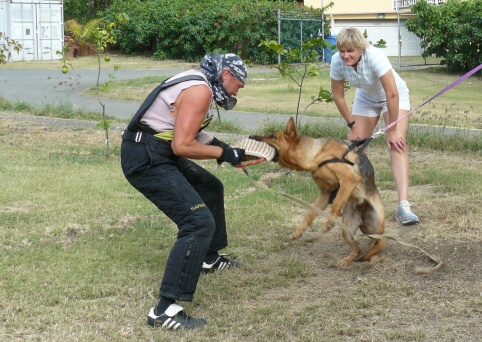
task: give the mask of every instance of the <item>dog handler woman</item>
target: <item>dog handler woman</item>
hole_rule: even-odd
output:
[[[157,306],[152,307],[147,317],[148,324],[169,329],[185,328],[190,329],[205,325],[206,319],[190,317],[176,301],[192,301],[201,272],[208,273],[218,270],[239,266],[239,261],[227,259],[225,254],[217,253],[228,245],[225,216],[223,184],[212,174],[190,159],[217,159],[219,164],[225,161],[233,165],[240,164],[245,153],[243,149],[230,147],[203,130],[212,118],[210,109],[212,101],[226,109],[234,107],[238,90],[244,87],[247,77],[247,68],[241,58],[233,54],[205,55],[201,62],[201,71],[189,70],[172,77],[155,89],[146,99],[124,132],[121,150],[121,163],[124,174],[129,183],[167,215],[178,227],[177,239],[169,254],[160,288]],[[165,88],[159,88],[164,84],[174,84]]]
[[[332,58],[330,67],[331,87],[334,100],[337,107],[350,129],[348,140],[357,140],[366,138],[372,135],[382,112],[386,126],[410,112],[409,91],[405,83],[393,69],[387,57],[378,49],[370,45],[358,29],[354,28],[344,28],[337,36],[336,46],[338,51]],[[398,194],[399,205],[396,210],[395,219],[403,225],[415,224],[419,222],[418,217],[412,212],[408,201],[409,167],[408,155],[406,149],[406,134],[408,126],[408,117],[386,131],[388,149],[390,153],[392,174],[393,174]],[[351,114],[344,96],[344,83],[345,79],[353,87],[357,88]]]

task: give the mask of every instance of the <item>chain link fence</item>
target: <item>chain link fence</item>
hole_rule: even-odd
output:
[[[330,25],[329,20],[327,22],[323,14],[294,13],[284,12],[278,9],[278,43],[283,45],[287,49],[301,48],[303,43],[306,43],[309,39],[319,37],[326,39],[330,34],[329,29]],[[322,60],[322,62],[326,60],[327,51],[321,49],[317,52]],[[281,56],[278,57],[278,62],[281,62]]]

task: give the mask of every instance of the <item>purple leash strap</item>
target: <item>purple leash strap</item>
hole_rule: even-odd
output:
[[[464,75],[459,78],[448,86],[424,102],[416,108],[411,111],[407,114],[390,124],[385,127],[372,135],[371,139],[383,134],[390,128],[395,125],[400,121],[404,119],[425,105],[444,93],[457,85],[478,71],[482,69],[482,64],[479,65]]]

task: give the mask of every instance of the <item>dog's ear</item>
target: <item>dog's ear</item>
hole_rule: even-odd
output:
[[[290,138],[295,138],[297,135],[296,128],[293,117],[290,117],[290,118],[287,124],[285,132]]]

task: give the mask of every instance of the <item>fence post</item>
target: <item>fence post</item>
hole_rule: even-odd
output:
[[[278,44],[281,44],[281,11],[282,10],[278,9]],[[282,55],[278,54],[278,64],[281,64],[281,56]]]

